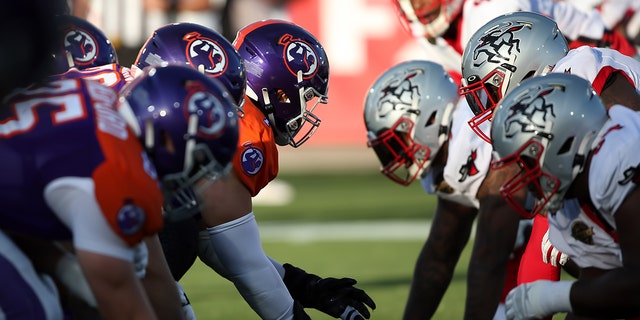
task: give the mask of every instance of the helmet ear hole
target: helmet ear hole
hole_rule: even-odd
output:
[[[160,145],[166,149],[168,153],[172,154],[176,154],[176,149],[170,134],[167,131],[163,130],[160,134],[161,142],[160,140]]]
[[[434,110],[431,114],[427,121],[425,125],[425,127],[433,125],[436,121],[436,116],[437,112]]]
[[[575,137],[572,136],[572,137],[567,138],[561,147],[558,152],[558,155],[561,155],[566,153],[570,151],[574,141]]]

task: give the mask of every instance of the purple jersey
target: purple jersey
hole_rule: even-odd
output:
[[[0,214],[0,227],[8,230],[59,240],[71,238],[73,228],[60,219],[63,210],[65,217],[83,214],[84,209],[75,205],[68,197],[84,194],[92,201],[90,207],[99,209],[113,231],[130,245],[139,242],[143,237],[157,232],[162,226],[161,206],[162,198],[154,171],[137,140],[115,110],[117,92],[96,82],[79,79],[67,79],[48,82],[14,92],[4,103],[0,112],[0,162],[0,200],[3,204]],[[58,206],[56,202],[64,202],[65,206]],[[53,198],[46,194],[56,194]]]

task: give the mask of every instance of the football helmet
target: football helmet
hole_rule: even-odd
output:
[[[55,62],[55,73],[63,73],[72,68],[83,69],[105,65],[119,62],[115,48],[112,43],[101,30],[87,20],[71,15],[58,15],[59,22],[59,26],[62,37],[62,42],[53,54]]]
[[[449,28],[450,24],[460,13],[465,0],[425,0],[421,1],[403,0],[393,0],[403,25],[414,37],[419,38],[434,39],[445,33]]]
[[[276,143],[281,146],[288,145],[298,147],[308,140],[319,127],[321,120],[312,112],[318,104],[327,102],[329,63],[325,50],[313,35],[298,25],[282,20],[270,19],[253,23],[239,30],[233,44],[243,59],[247,70],[247,96],[252,99],[269,120],[274,133]]]
[[[465,49],[462,59],[462,86],[459,93],[465,96],[475,116],[468,122],[474,132],[486,141],[491,142],[487,133],[480,129],[480,124],[491,120],[493,109],[500,99],[520,82],[525,79],[533,76],[548,73],[559,60],[566,55],[569,49],[567,42],[554,21],[537,13],[520,11],[502,15],[492,20],[476,31]]]
[[[382,166],[380,171],[393,181],[402,185],[408,185],[418,176],[428,173],[431,161],[448,138],[453,111],[459,98],[457,85],[441,65],[430,61],[414,60],[400,63],[387,70],[372,84],[365,98],[364,118],[368,139],[368,146],[374,150]]]
[[[178,64],[187,65],[199,70],[205,74],[222,82],[231,95],[237,106],[241,107],[244,101],[246,82],[246,76],[245,67],[242,59],[230,42],[219,33],[207,27],[198,24],[182,22],[166,25],[155,30],[142,47],[139,52],[133,66],[135,73],[146,67],[167,64]]]
[[[238,122],[234,104],[229,93],[219,81],[208,77],[194,69],[186,66],[169,65],[164,67],[147,67],[141,76],[137,77],[122,90],[120,101],[119,112],[127,121],[143,145],[156,169],[160,180],[165,198],[164,208],[166,217],[171,220],[181,220],[198,212],[200,203],[194,186],[203,177],[210,183],[229,172],[232,158],[237,147],[238,133]]]
[[[529,218],[544,210],[555,212],[561,208],[564,196],[577,174],[583,170],[588,153],[597,134],[607,119],[606,109],[589,82],[575,75],[560,73],[551,73],[545,76],[538,76],[524,81],[505,96],[496,108],[491,130],[492,142],[495,154],[491,167],[496,169],[515,163],[520,167],[520,172],[511,178],[499,190],[507,203],[523,216]],[[530,192],[536,199],[533,209],[529,211],[513,196],[523,189]]]

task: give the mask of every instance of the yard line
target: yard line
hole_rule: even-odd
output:
[[[419,220],[388,220],[356,221],[314,222],[274,222],[268,221],[262,222],[258,222],[262,240],[269,241],[306,242],[335,241],[376,241],[380,240],[391,241],[424,240],[427,238],[431,225],[431,221],[427,219]]]

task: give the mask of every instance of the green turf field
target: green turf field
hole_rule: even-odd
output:
[[[400,219],[422,222],[432,216],[435,199],[425,194],[418,183],[405,187],[395,184],[377,172],[366,174],[356,172],[351,174],[291,175],[281,175],[278,179],[290,183],[295,191],[295,198],[289,205],[274,207],[256,206],[254,210],[259,223],[287,222],[319,222],[357,220],[362,221]],[[372,319],[394,320],[401,319],[408,292],[415,260],[423,243],[423,239],[383,241],[335,241],[326,239],[313,241],[263,241],[266,253],[281,262],[288,262],[323,276],[348,276],[358,279],[360,287],[366,290],[379,306],[372,314]],[[200,320],[222,319],[229,320],[258,319],[257,315],[250,309],[231,284],[198,261],[181,281]],[[466,272],[471,246],[468,245],[458,265],[452,282],[433,319],[461,319],[464,307]],[[330,319],[332,318],[309,309],[312,319]]]

